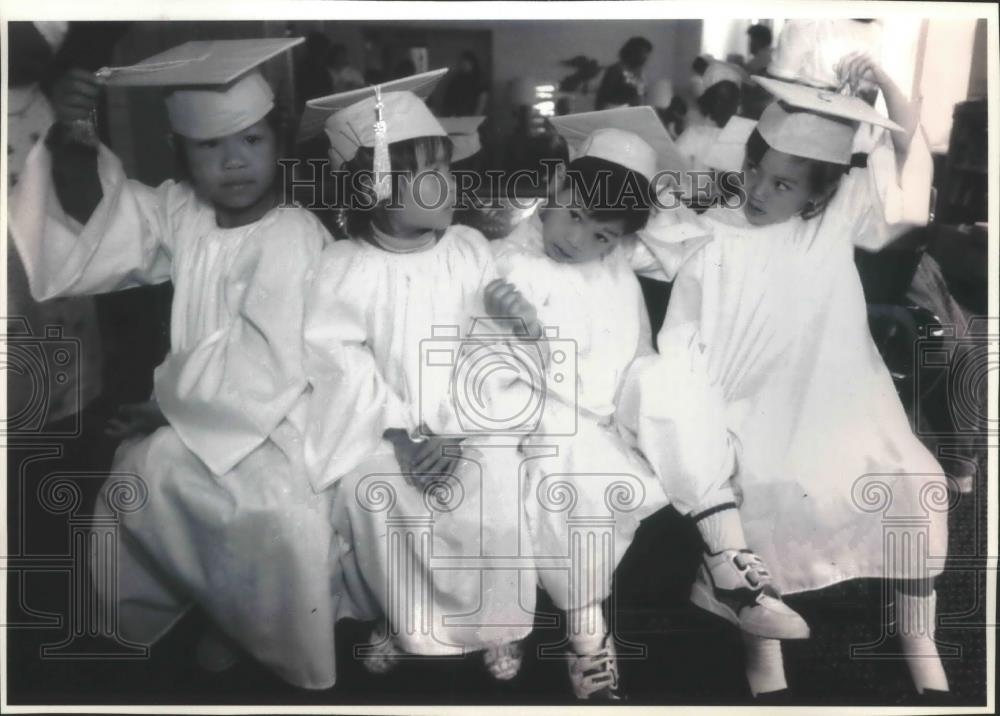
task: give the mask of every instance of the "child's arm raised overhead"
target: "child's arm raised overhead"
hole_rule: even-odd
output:
[[[873,252],[884,247],[910,228],[926,224],[929,219],[933,164],[929,147],[919,121],[919,103],[910,103],[887,73],[866,55],[854,53],[845,57],[840,64],[839,71],[845,82],[855,85],[864,77],[872,79],[882,91],[890,118],[901,127],[903,131],[874,128],[874,145],[868,155],[865,169],[852,169],[842,181],[842,185],[826,210],[827,215],[839,216],[838,220],[844,222],[855,245]],[[873,131],[867,126],[860,131]]]
[[[93,79],[85,80],[86,73],[77,71],[62,80],[54,98],[58,121],[49,138],[32,149],[10,202],[9,231],[23,261],[34,299],[44,300],[58,296],[102,293],[169,280],[173,216],[192,202],[193,194],[189,188],[167,180],[157,190],[127,178],[118,159],[102,144],[95,149],[70,143],[63,123],[88,116],[96,98]]]
[[[66,128],[74,122],[89,122],[101,91],[100,85],[92,73],[76,68],[70,70],[56,82],[53,88],[53,107],[55,114],[55,121],[48,134],[46,142],[52,153],[52,177],[58,199],[66,213],[81,224],[86,224],[103,197],[98,169],[96,148],[68,140]]]

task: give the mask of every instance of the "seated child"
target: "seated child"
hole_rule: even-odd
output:
[[[741,554],[748,541],[768,561],[768,581],[785,594],[819,589],[851,579],[874,578],[893,580],[900,643],[918,693],[947,692],[947,679],[934,642],[934,580],[947,553],[947,500],[942,469],[912,433],[890,375],[873,342],[854,256],[854,247],[879,248],[911,225],[927,220],[931,159],[905,97],[883,70],[864,54],[851,54],[829,70],[838,83],[823,89],[758,77],[757,81],[776,97],[745,143],[746,206],[711,209],[703,217],[712,227],[716,240],[680,271],[658,342],[661,355],[638,375],[639,443],[660,474],[670,481],[667,492],[673,502],[687,504],[716,535],[691,595],[698,603],[736,621],[717,577],[728,561],[755,567]],[[730,481],[732,470],[700,464],[700,442],[674,440],[674,425],[690,421],[690,412],[675,413],[662,396],[677,394],[677,359],[702,366],[707,388],[688,402],[710,405],[716,436],[731,435],[737,447],[736,471],[743,502],[737,511]],[[759,632],[747,639],[747,676],[755,696],[786,690],[780,643]],[[889,120],[854,96],[836,94],[836,86],[856,90],[862,81],[874,82],[885,96]],[[852,149],[860,122],[878,125],[878,140],[861,168],[852,166]],[[887,541],[885,501],[891,503],[892,515],[914,517],[913,525],[898,525],[898,538]],[[713,432],[712,419],[705,420],[706,434]],[[907,548],[922,543],[922,553]]]
[[[531,630],[535,595],[533,574],[494,567],[491,557],[516,553],[519,518],[516,441],[505,449],[492,449],[489,435],[470,435],[457,414],[450,368],[426,362],[423,349],[441,326],[450,333],[442,348],[457,349],[476,317],[484,317],[483,289],[497,274],[486,238],[472,228],[452,224],[455,187],[448,166],[461,157],[417,93],[427,94],[445,71],[436,71],[309,102],[302,130],[306,135],[322,126],[330,141],[330,157],[341,173],[350,239],[334,243],[323,254],[308,304],[305,329],[310,381],[313,387],[305,445],[307,466],[317,489],[335,485],[334,529],[344,538],[340,559],[344,573],[338,589],[366,619],[381,620],[362,656],[368,669],[381,673],[406,655],[459,655],[480,650],[493,676],[511,679],[521,662],[507,647]]]
[[[80,146],[66,128],[86,123],[101,91],[99,79],[83,71],[73,73],[56,91],[57,126],[33,151],[11,205],[10,226],[36,298],[102,293],[169,281],[174,285],[170,352],[155,374],[155,398],[131,413],[144,416],[117,450],[111,476],[98,499],[97,514],[118,519],[122,534],[115,563],[108,564],[101,550],[92,569],[96,588],[117,620],[118,637],[145,645],[156,641],[195,603],[204,609],[224,633],[294,686],[326,689],[335,683],[333,629],[337,605],[331,594],[330,494],[313,492],[302,464],[301,445],[308,386],[303,362],[302,327],[305,294],[328,234],[308,211],[282,207],[277,171],[278,137],[273,91],[255,66],[298,43],[298,39],[191,42],[133,67],[105,71],[108,84],[162,86],[173,90],[165,101],[187,177],[152,188],[127,178],[118,159],[104,146]],[[199,654],[219,669],[232,659],[221,640],[203,642]],[[131,508],[115,511],[127,489],[136,499]]]
[[[541,386],[543,406],[538,427],[525,441],[525,446],[556,448],[526,463],[525,505],[534,553],[539,557],[539,579],[557,606],[568,613],[571,683],[577,699],[613,702],[622,698],[614,643],[601,609],[610,594],[612,574],[631,542],[640,520],[667,504],[661,486],[642,456],[617,430],[615,416],[618,393],[635,356],[653,352],[648,317],[636,271],[669,280],[682,262],[711,238],[695,224],[678,224],[649,251],[634,236],[650,216],[652,181],[661,160],[645,137],[670,143],[661,122],[650,108],[609,110],[555,118],[552,123],[570,142],[584,137],[575,159],[558,171],[546,205],[493,245],[501,276],[486,288],[486,305],[492,316],[519,318],[547,355],[547,374]],[[573,522],[582,518],[611,521],[606,535],[597,527],[589,537],[601,545],[596,552],[574,548]],[[543,559],[572,554],[581,556],[568,570],[545,568]],[[573,503],[571,508],[561,507],[563,498]]]

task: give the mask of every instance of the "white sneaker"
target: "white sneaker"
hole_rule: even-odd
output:
[[[390,672],[397,666],[400,656],[404,653],[398,646],[393,638],[387,634],[384,623],[373,628],[367,644],[370,648],[367,654],[361,657],[365,669],[370,673],[380,675]]]
[[[483,658],[486,668],[495,679],[502,681],[512,680],[519,673],[523,660],[523,654],[521,642],[507,642],[492,644],[483,652]]]
[[[569,663],[569,673],[575,697],[580,700],[599,701],[624,701],[625,697],[620,687],[618,665],[613,642],[609,634],[604,637],[600,650],[595,654],[581,655],[571,651]]]
[[[725,619],[747,633],[766,638],[779,639],[804,639],[810,636],[809,627],[799,614],[785,604],[771,582],[771,576],[759,556],[747,549],[739,550],[725,550],[710,561],[703,560],[692,588],[691,601],[697,606]]]

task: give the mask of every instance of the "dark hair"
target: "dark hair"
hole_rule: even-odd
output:
[[[190,168],[184,148],[185,137],[174,132],[172,142],[179,180],[191,181]],[[263,119],[274,133],[276,148],[276,155],[281,156],[282,144],[284,117],[277,107],[273,107]]]
[[[355,156],[342,167],[343,176],[336,184],[344,190],[342,195],[337,197],[337,203],[344,212],[347,232],[351,237],[366,237],[369,233],[374,209],[373,198],[368,190],[356,180],[358,176],[372,172],[374,153],[373,148],[360,147]],[[394,178],[404,174],[414,176],[420,167],[420,158],[451,161],[453,144],[448,137],[436,136],[424,136],[391,143],[388,147],[389,158],[394,176],[392,183],[392,201],[398,200],[399,183]],[[360,208],[369,205],[368,209]]]
[[[697,100],[698,107],[702,114],[708,117],[719,127],[724,127],[732,116],[736,114],[739,109],[741,98],[741,88],[734,82],[727,80],[723,80],[709,87]]]
[[[471,74],[475,76],[478,80],[481,74],[481,66],[477,55],[472,50],[463,50],[460,55],[460,60],[467,60],[472,66],[472,70]]]
[[[757,24],[748,28],[747,33],[751,39],[761,43],[764,47],[771,46],[773,39],[773,35],[771,30],[767,25]]]
[[[835,193],[841,178],[849,170],[849,166],[808,158],[800,158],[809,163],[808,186],[810,194],[815,200],[810,199],[810,207],[802,211],[802,217],[808,219],[821,214]],[[759,163],[763,160],[764,156],[771,147],[755,128],[746,143],[746,159],[752,162]]]
[[[631,67],[635,66],[643,55],[651,52],[653,48],[652,43],[644,37],[638,36],[628,39],[619,52],[619,59],[627,66]]]
[[[593,157],[581,157],[568,164],[565,184],[575,191],[592,198],[594,205],[579,207],[590,217],[599,222],[624,221],[624,233],[632,233],[642,228],[648,220],[652,203],[652,188],[649,181],[641,175],[616,163]]]
[[[694,72],[699,75],[703,75],[708,67],[708,61],[705,57],[701,56],[697,56],[692,63],[691,67]]]

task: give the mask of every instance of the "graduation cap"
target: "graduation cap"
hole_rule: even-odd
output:
[[[456,162],[473,156],[480,151],[481,147],[478,129],[485,119],[485,116],[469,116],[467,117],[449,117],[439,118],[439,122],[453,143],[452,161]]]
[[[779,36],[767,70],[768,75],[783,80],[793,81],[817,87],[836,88],[841,84],[836,70],[840,60],[850,53],[861,51],[876,57],[881,56],[881,23],[838,18],[834,19],[798,19],[786,21]]]
[[[745,71],[741,68],[734,64],[712,59],[708,61],[708,66],[703,75],[703,93],[713,86],[724,81],[729,81],[733,83],[738,87],[748,79]]]
[[[391,167],[387,146],[396,142],[428,136],[449,136],[424,102],[448,69],[435,70],[376,85],[309,100],[302,117],[298,138],[300,142],[316,136],[320,130],[325,131],[330,142],[329,156],[338,168],[353,159],[360,147],[374,148],[373,171],[375,175],[375,197],[378,202],[389,197],[391,192]]]
[[[101,68],[96,74],[107,86],[124,87],[162,87],[169,91],[166,100],[168,118],[172,129],[183,136],[199,140],[225,136],[242,130],[258,122],[274,107],[274,93],[258,68],[262,63],[302,42],[305,38],[257,38],[240,40],[191,41],[130,66]]]
[[[336,113],[368,99],[373,113],[374,107],[375,86],[370,86],[327,96],[307,100],[300,124],[298,138],[300,142],[319,136],[326,128],[327,121]],[[398,79],[378,85],[384,103],[388,101],[394,105],[398,100],[387,100],[386,96],[391,93],[409,93],[422,100],[426,100],[432,93],[443,76],[449,71],[446,67]],[[406,132],[405,122],[398,122],[389,132],[395,137]],[[371,127],[364,131],[359,127],[355,134],[359,137],[372,135]],[[406,137],[399,136],[389,142],[428,135],[419,134]],[[363,118],[366,124],[374,125],[374,114]],[[344,162],[353,157],[354,152],[350,152]],[[362,142],[355,146],[374,146]]]
[[[839,164],[850,165],[854,137],[858,123],[863,122],[897,131],[902,129],[898,124],[883,116],[860,98],[812,87],[754,75],[754,80],[779,100],[771,104],[763,113],[757,125],[758,131],[771,148],[793,155]]]
[[[676,170],[685,171],[690,168],[667,132],[655,110],[647,106],[611,109],[549,118],[550,122],[569,145],[572,158],[595,157],[614,163],[636,172],[652,181],[659,170]]]

